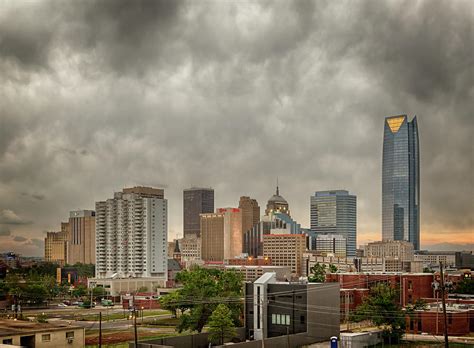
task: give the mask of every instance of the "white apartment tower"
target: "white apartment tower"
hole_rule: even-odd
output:
[[[103,201],[96,202],[96,278],[134,278],[157,277],[167,279],[167,201],[164,197],[164,189],[140,187],[126,188],[121,192],[115,192],[114,198]]]

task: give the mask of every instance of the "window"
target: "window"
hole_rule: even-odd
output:
[[[47,342],[51,341],[51,335],[49,334],[42,334],[42,342]]]
[[[305,317],[306,316],[302,315],[300,317],[300,322],[301,324],[305,324]]]
[[[3,339],[3,344],[8,344],[13,345],[13,339],[11,338],[7,338],[9,339]]]
[[[70,332],[66,332],[66,337],[67,339],[71,339],[74,338],[74,332],[72,331]]]

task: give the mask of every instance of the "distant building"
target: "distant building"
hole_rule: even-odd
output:
[[[302,275],[302,258],[306,248],[306,237],[302,234],[263,234],[263,256],[268,257],[272,260],[272,264],[276,266],[289,266],[296,277]]]
[[[306,345],[327,340],[332,336],[339,336],[340,328],[339,296],[339,285],[335,283],[300,283],[278,282],[276,273],[265,273],[253,283],[245,283],[245,319],[246,337],[258,340],[266,338],[288,335],[288,340],[294,339],[290,335],[301,333],[299,337],[299,345]],[[274,346],[286,346],[287,342],[281,340],[281,343]]]
[[[316,234],[316,252],[324,256],[328,255],[332,255],[338,257],[346,257],[346,239],[342,235],[332,234]]]
[[[474,256],[472,251],[469,252],[465,251],[463,252],[456,252],[455,255],[455,264],[456,268],[460,269],[464,269],[466,268],[472,270],[474,270]]]
[[[265,215],[269,215],[271,213],[282,213],[291,216],[288,202],[280,195],[278,184],[276,188],[276,193],[268,200],[265,212]]]
[[[117,278],[141,277],[150,278],[157,277],[166,280],[167,274],[167,201],[164,197],[164,190],[147,187],[124,188],[122,192],[116,192],[113,198],[103,201],[96,202],[96,278],[108,278],[113,277]]]
[[[456,252],[452,251],[428,251],[424,250],[422,251],[418,251],[414,256],[414,260],[423,262],[426,267],[431,267],[438,268],[441,261],[445,267],[456,267]]]
[[[67,231],[63,231],[59,232],[47,232],[47,236],[45,239],[45,261],[48,262],[58,263],[60,266],[64,266],[66,262],[67,256]]]
[[[205,261],[222,261],[225,259],[230,259],[242,253],[242,217],[240,209],[236,208],[218,208],[216,213],[200,214],[201,222],[201,258]]]
[[[188,264],[192,264],[195,261],[201,260],[201,238],[197,238],[191,236],[191,237],[180,239],[178,241],[181,253],[181,262],[187,267]]]
[[[53,347],[62,347],[81,348],[85,346],[85,335],[84,328],[72,325],[67,326],[61,325],[55,325],[48,323],[41,323],[19,320],[0,319],[0,341],[4,344],[1,346],[30,347],[36,347],[40,348]]]
[[[200,214],[207,213],[214,213],[214,190],[211,188],[198,188],[194,187],[189,189],[185,189],[183,192],[183,226],[184,238],[195,237],[200,237]]]
[[[271,212],[267,215],[263,216],[259,222],[243,234],[243,247],[242,252],[247,254],[252,257],[263,256],[263,234],[273,234],[277,233],[282,234],[302,234],[301,226],[288,215],[285,213],[275,212]]]
[[[380,241],[376,242],[368,243],[365,248],[365,256],[369,257],[390,258],[405,261],[414,261],[414,248],[412,243],[406,241],[400,240],[395,241],[389,240],[387,241]]]
[[[76,263],[89,264],[95,264],[96,257],[95,252],[96,252],[95,217],[95,211],[89,210],[80,210],[78,211],[71,211],[68,223],[67,224],[68,236],[67,259],[67,263],[72,265]]]
[[[259,222],[260,218],[260,208],[257,201],[247,196],[241,196],[239,203],[239,208],[242,214],[242,232],[245,232],[251,229],[255,225]]]
[[[405,240],[413,243],[415,251],[420,249],[420,167],[419,134],[416,116],[410,122],[405,114],[385,118],[384,129],[382,175],[382,240]]]
[[[321,191],[315,192],[314,196],[311,196],[310,202],[311,222],[311,231],[318,235],[325,234],[336,234],[342,236],[346,241],[346,255],[351,257],[356,255],[357,223],[357,216],[356,195],[350,195],[348,191],[342,190],[335,190],[331,191]]]

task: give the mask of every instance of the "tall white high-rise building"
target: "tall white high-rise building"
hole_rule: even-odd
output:
[[[96,278],[135,278],[158,277],[166,280],[167,274],[167,201],[164,197],[164,190],[147,187],[124,188],[122,192],[116,192],[113,198],[103,201],[96,202]]]

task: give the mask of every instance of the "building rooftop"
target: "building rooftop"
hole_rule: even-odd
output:
[[[16,320],[0,319],[0,337],[6,336],[10,336],[20,334],[57,331],[70,330],[83,329],[82,327],[71,325],[55,325],[47,323],[41,323],[26,321]]]

